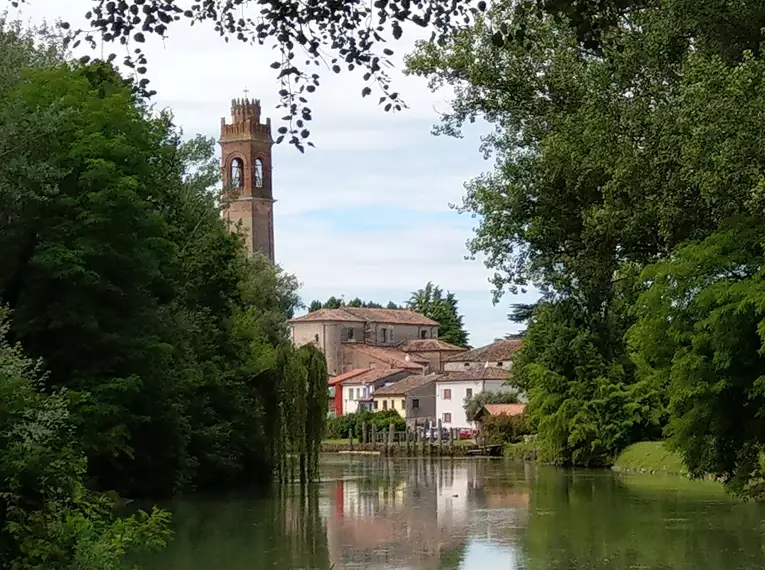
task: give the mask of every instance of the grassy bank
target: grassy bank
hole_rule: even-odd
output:
[[[688,477],[688,473],[683,463],[680,455],[667,449],[663,442],[640,442],[629,446],[617,457],[612,468],[616,471],[631,473],[661,473]]]
[[[504,449],[503,453],[504,457],[511,459],[533,462],[537,461],[537,446],[533,443],[522,442],[520,443],[507,444]]]

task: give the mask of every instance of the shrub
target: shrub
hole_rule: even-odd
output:
[[[528,416],[525,413],[520,415],[510,416],[506,415],[490,416],[485,418],[482,424],[482,435],[486,444],[493,444],[516,443],[522,440],[523,436],[531,433],[531,428]]]
[[[348,438],[352,428],[354,437],[359,437],[362,432],[362,426],[365,422],[370,425],[367,429],[371,429],[371,424],[375,424],[378,433],[389,428],[390,423],[393,423],[395,431],[404,431],[406,428],[406,423],[396,410],[386,410],[374,412],[365,411],[344,415],[336,418],[332,418],[327,421],[326,433],[326,437],[331,438]]]

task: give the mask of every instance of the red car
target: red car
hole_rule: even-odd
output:
[[[460,440],[471,439],[475,437],[475,430],[473,430],[468,428],[464,428],[459,430],[459,438]]]

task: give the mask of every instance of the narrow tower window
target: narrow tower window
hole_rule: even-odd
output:
[[[231,172],[230,174],[231,186],[235,188],[243,188],[243,161],[239,158],[234,158],[231,163]]]
[[[255,187],[259,188],[263,188],[263,162],[261,158],[257,158],[255,161],[254,178],[255,183]]]

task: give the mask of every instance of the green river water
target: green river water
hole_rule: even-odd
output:
[[[561,569],[742,570],[765,568],[765,507],[731,500],[715,483],[645,475],[620,475],[605,471],[568,471],[489,459],[435,460],[329,456],[322,459],[323,480],[306,499],[291,494],[238,493],[197,496],[172,503],[175,538],[166,550],[138,563],[146,570],[366,569],[544,570]]]

